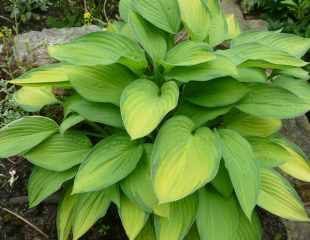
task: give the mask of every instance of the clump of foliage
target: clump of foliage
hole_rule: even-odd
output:
[[[73,239],[79,239],[99,219],[105,215],[112,202],[116,205],[123,225],[129,239],[140,239],[178,240],[182,239],[241,240],[261,239],[261,226],[255,208],[259,206],[278,216],[297,221],[310,221],[302,203],[293,187],[277,171],[278,169],[300,180],[310,182],[310,168],[306,157],[299,148],[278,134],[282,119],[298,117],[310,110],[310,88],[308,82],[309,74],[302,68],[308,64],[301,59],[310,46],[310,39],[277,32],[241,32],[233,16],[224,16],[218,0],[120,0],[120,13],[123,20],[110,24],[108,30],[89,34],[66,44],[51,46],[48,54],[61,62],[33,70],[10,82],[23,87],[17,92],[16,102],[29,111],[37,111],[45,105],[57,103],[63,105],[65,117],[60,125],[48,118],[37,116],[25,117],[11,123],[0,130],[0,157],[22,155],[34,165],[28,188],[30,207],[34,207],[63,186],[63,197],[59,204],[57,220],[58,238],[64,240],[73,232]],[[53,96],[54,88],[65,88],[71,95],[60,101]]]

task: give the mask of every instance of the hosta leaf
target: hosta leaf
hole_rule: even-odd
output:
[[[197,216],[197,225],[200,237],[204,240],[231,240],[234,234],[238,227],[239,219],[239,212],[238,205],[234,197],[227,198],[223,197],[217,193],[211,188],[206,189],[202,188],[199,192],[199,204]]]
[[[292,55],[300,58],[307,52],[310,47],[310,39],[301,37],[294,34],[281,33],[274,31],[275,32],[267,31],[249,31],[243,33],[236,38],[232,42],[233,47],[241,45],[247,43],[258,43],[277,49],[284,51]]]
[[[189,232],[184,239],[185,240],[200,240],[200,237],[195,223],[190,230]]]
[[[227,106],[237,102],[243,98],[246,94],[248,92],[248,88],[243,84],[231,78],[221,78],[210,81],[204,82],[197,82],[188,84],[185,89],[185,97],[189,102],[205,107],[218,107]]]
[[[203,125],[209,121],[216,119],[216,118],[229,112],[232,107],[231,106],[214,108],[208,108],[195,105],[186,101],[184,101],[180,107],[177,112],[179,115],[183,115],[188,117],[194,121],[196,127],[199,127]]]
[[[71,113],[77,113],[83,117],[87,120],[108,125],[115,127],[121,128],[123,125],[119,108],[114,105],[107,103],[101,103],[89,102],[77,95],[73,95],[67,99],[64,104],[64,108],[65,116],[67,116]]]
[[[205,43],[199,42],[189,41],[185,41],[172,48],[167,54],[167,56],[164,62],[167,68],[175,66],[188,66],[195,65],[210,61],[216,59],[216,54],[212,53],[209,45]]]
[[[177,105],[179,94],[179,90],[177,84],[171,81],[164,83],[160,89],[158,87],[154,82],[144,79],[139,79],[130,84],[123,92],[121,98],[121,112],[124,125],[131,138],[134,139],[140,138],[145,136],[152,132],[159,124],[166,115],[169,112],[174,109]]]
[[[194,192],[201,187],[214,178],[218,170],[221,157],[221,152],[219,147],[218,140],[213,132],[208,127],[203,127],[196,129],[192,120],[184,116],[178,116],[172,118],[165,123],[157,135],[153,150],[152,156],[153,170],[152,168],[153,181],[155,192],[160,203],[164,203],[178,200]],[[196,174],[189,174],[194,172]]]
[[[119,213],[122,223],[123,226],[129,239],[130,240],[135,240],[138,235],[141,231],[148,220],[149,214],[143,211],[139,206],[132,202],[126,197],[122,194],[121,199]]]
[[[251,222],[241,210],[240,213],[238,228],[234,235],[233,240],[261,240],[262,238],[262,228],[258,214],[254,211],[253,216],[252,215]]]
[[[28,191],[29,205],[31,208],[36,206],[45,199],[60,189],[63,183],[71,179],[76,175],[77,169],[71,169],[67,171],[63,172],[57,172],[46,170],[42,168],[35,167],[32,172],[28,184]]]
[[[277,71],[275,71],[275,74],[278,74],[288,76],[294,77],[299,79],[308,80],[310,79],[310,75],[309,72],[301,68],[289,68],[285,69],[281,69]]]
[[[227,170],[223,162],[221,162],[219,170],[216,176],[212,181],[211,183],[214,188],[223,196],[225,197],[229,197],[232,195],[233,191],[233,187]]]
[[[243,82],[260,82],[264,83],[267,82],[267,77],[266,70],[258,68],[256,68],[250,67],[252,68],[246,67],[238,67],[238,76],[235,77],[238,81]]]
[[[274,85],[285,89],[291,92],[302,99],[308,103],[310,103],[310,85],[308,81],[307,80],[297,79],[291,77],[285,76],[278,76],[273,82]]]
[[[191,38],[192,39],[196,41],[202,41],[207,38],[208,32],[208,24],[210,24],[210,17],[208,12],[201,0],[178,0],[179,8],[180,6],[181,19],[182,21],[189,33]]]
[[[107,65],[119,62],[135,70],[140,70],[146,67],[147,64],[143,50],[139,46],[139,45],[132,40],[126,37],[116,33],[106,32],[94,32],[81,37],[65,44],[50,46],[49,49],[49,55],[57,60],[70,63],[76,65]]]
[[[223,129],[218,131],[221,137],[223,152],[223,156],[225,163],[225,165],[228,171],[238,199],[242,209],[249,219],[251,219],[252,212],[256,204],[257,197],[259,189],[259,171],[254,154],[252,150],[251,146],[248,141],[232,130]]]
[[[141,157],[143,150],[142,146],[134,142],[130,141],[129,137],[123,134],[109,136],[98,143],[93,149],[81,166],[75,179],[74,188],[74,193],[93,191],[99,190],[111,186],[129,175],[135,168]]]
[[[74,213],[73,228],[73,240],[77,240],[83,235],[96,223],[98,219],[104,217],[110,205],[110,199],[106,195],[105,191],[100,191],[96,192],[92,192],[77,195],[77,201],[75,207]]]
[[[89,67],[83,66],[80,67],[80,71],[75,71],[70,74],[70,81],[73,87],[81,96],[90,101],[99,102],[112,103],[118,106],[120,101],[120,96],[124,88],[132,81],[136,78],[134,74],[129,71],[128,69],[121,65],[117,64],[112,65],[104,66],[93,66]]]
[[[153,213],[157,215],[157,216],[166,217],[168,218],[170,215],[170,205],[169,203],[165,203],[165,204],[156,205],[153,210]]]
[[[120,207],[120,193],[121,195],[120,190],[118,184],[115,184],[110,187],[105,189],[105,191],[106,197],[110,199],[112,203],[114,203],[119,209]]]
[[[198,65],[187,67],[182,66],[173,68],[171,71],[166,74],[166,79],[174,79],[182,82],[199,81],[207,81],[216,78],[227,76],[236,76],[238,73],[236,65],[232,63],[229,59],[223,56],[217,55],[215,59]]]
[[[151,0],[133,0],[134,9],[144,18],[157,27],[167,32],[172,33],[177,33],[179,29],[180,25],[180,15],[177,0],[159,0],[155,1]]]
[[[80,164],[86,157],[90,151],[92,146],[90,141],[84,134],[73,132],[68,132],[64,134],[56,134],[51,137],[25,154],[24,157],[32,163],[40,167],[53,171],[63,171],[69,169],[74,166]]]
[[[37,145],[53,134],[58,131],[58,125],[52,120],[48,118],[36,116],[30,117],[24,117],[18,120],[12,122],[1,129],[0,130],[0,158],[5,158],[22,153],[29,150]]]
[[[129,16],[129,25],[131,30],[134,34],[134,35],[137,40],[151,57],[156,64],[159,60],[161,60],[165,57],[167,49],[167,45],[165,37],[163,33],[145,20],[134,12],[132,12]]]
[[[71,195],[72,190],[71,186],[65,190],[64,196],[58,205],[57,214],[57,221],[56,219],[57,227],[58,239],[61,240],[67,240],[69,237],[71,232],[74,219],[74,212],[75,206],[77,202],[78,195]]]
[[[152,212],[153,208],[157,205],[157,199],[153,189],[151,178],[151,162],[152,144],[144,144],[144,153],[142,158],[136,169],[123,181],[121,183],[121,187],[123,191],[130,200],[139,205],[143,209],[148,212]]]
[[[178,201],[171,203],[170,214],[169,218],[155,216],[154,223],[157,240],[177,240],[182,239],[186,236],[190,229],[195,219],[197,213],[198,203],[198,199],[196,194],[195,194]]]
[[[242,111],[259,117],[266,118],[274,118],[283,119],[296,117],[301,115],[310,110],[310,103],[306,103],[300,98],[286,90],[278,87],[270,86],[266,84],[261,84],[252,87],[251,90],[248,94],[242,101],[238,103],[237,108]]]
[[[274,171],[269,169],[261,169],[261,190],[258,199],[258,205],[263,208],[274,214],[287,219],[294,221],[309,221],[309,217],[308,217],[301,200],[294,189],[281,175]]]
[[[57,103],[58,101],[54,95],[51,87],[22,87],[22,88],[15,92],[14,97],[13,96],[15,103],[19,106],[24,110],[30,112],[36,112],[41,110],[44,106]]]
[[[74,114],[70,114],[67,118],[64,119],[59,128],[60,133],[63,134],[69,129],[74,126],[80,123],[85,120],[85,118],[78,114],[72,113]]]
[[[136,240],[156,240],[156,238],[154,228],[151,220],[147,220],[149,221],[146,223],[144,227],[140,233],[137,237]]]
[[[229,14],[224,17],[226,17],[227,27],[227,38],[232,39],[236,38],[241,32],[240,25],[238,20],[235,16],[234,14]]]
[[[119,12],[121,17],[124,21],[128,21],[129,12],[133,9],[132,4],[133,0],[120,0],[119,5]]]
[[[231,129],[235,131],[236,131],[243,136],[251,136],[266,137],[271,135],[277,132],[281,129],[282,125],[282,124],[281,120],[270,118],[263,118],[251,115],[241,112],[237,111],[239,112],[233,112],[235,113],[225,115],[224,120],[224,124],[225,128]]]

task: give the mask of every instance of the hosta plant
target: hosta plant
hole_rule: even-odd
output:
[[[36,112],[48,104],[60,104],[64,110],[64,120],[59,124],[47,117],[35,116],[24,117],[5,126],[0,132],[0,157],[4,158],[19,154],[35,165],[28,186],[30,207],[35,207],[52,194],[61,189],[63,193],[58,209],[57,224],[59,240],[78,239],[87,232],[96,221],[104,216],[111,204],[115,205],[129,240],[138,239],[178,240],[186,239],[231,240],[252,240],[261,239],[261,225],[256,211],[258,206],[280,217],[295,221],[310,221],[301,201],[293,188],[281,173],[294,177],[302,181],[310,182],[310,169],[308,161],[302,151],[279,134],[282,119],[294,118],[310,111],[310,88],[308,84],[309,75],[303,68],[307,63],[301,59],[310,46],[310,40],[279,32],[242,32],[233,16],[223,14],[218,0],[120,0],[120,14],[123,20],[110,24],[106,30],[89,34],[66,44],[50,46],[49,53],[58,63],[35,69],[10,82],[22,87],[16,92],[15,99],[25,110]],[[61,100],[54,95],[56,89],[65,89],[66,95]]]

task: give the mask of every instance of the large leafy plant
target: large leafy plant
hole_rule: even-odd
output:
[[[80,238],[96,221],[104,216],[112,202],[116,205],[123,225],[129,239],[144,239],[175,240],[184,239],[233,240],[252,240],[261,239],[261,227],[255,208],[259,206],[278,216],[292,220],[305,221],[309,219],[301,201],[294,189],[277,170],[303,181],[310,181],[310,169],[308,161],[300,149],[278,134],[282,119],[292,118],[306,113],[310,108],[310,88],[308,84],[309,74],[302,68],[307,64],[301,58],[310,46],[310,40],[292,35],[275,32],[241,32],[233,16],[224,16],[218,0],[120,0],[120,11],[123,21],[112,23],[106,31],[92,33],[66,44],[51,46],[48,54],[61,62],[35,69],[10,82],[22,86],[14,98],[26,110],[36,112],[47,104],[59,103],[64,107],[64,119],[60,125],[48,118],[37,116],[24,117],[9,124],[0,131],[0,156],[4,158],[14,155],[21,155],[35,165],[28,187],[30,206],[34,207],[63,186],[64,194],[59,206],[57,219],[58,235],[60,240],[68,239],[72,232],[74,240]],[[53,93],[55,88],[64,88],[71,94],[60,101]]]

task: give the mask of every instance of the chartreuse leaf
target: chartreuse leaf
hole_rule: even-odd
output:
[[[265,70],[264,69],[249,67],[238,67],[238,76],[234,77],[239,81],[242,82],[251,82],[249,83],[260,82],[265,83],[267,80],[267,75]]]
[[[223,156],[225,163],[225,165],[228,171],[238,199],[240,204],[243,211],[247,216],[250,220],[254,208],[256,204],[257,197],[259,189],[259,184],[260,180],[259,175],[259,169],[251,146],[248,141],[241,136],[235,131],[225,129],[221,129],[219,132],[221,138],[223,151]]]
[[[261,188],[260,193],[258,199],[258,205],[263,208],[272,213],[281,217],[294,221],[309,221],[309,219],[302,203],[296,192],[286,179],[285,179],[279,174],[273,170],[269,169],[261,169]]]
[[[152,144],[144,144],[144,154],[137,167],[126,179],[121,182],[121,187],[126,196],[133,202],[137,204],[139,207],[148,212],[152,212],[154,207],[157,205],[157,199],[153,189],[153,185],[151,179],[151,162]]]
[[[209,121],[216,119],[216,118],[229,112],[232,107],[230,106],[214,108],[208,108],[195,105],[186,101],[184,101],[180,106],[177,112],[179,115],[183,115],[188,117],[194,121],[196,127],[199,127],[203,125]]]
[[[69,169],[74,166],[80,164],[86,157],[90,151],[92,146],[90,141],[84,134],[75,132],[69,132],[69,131],[64,134],[56,134],[51,137],[32,149],[23,156],[32,163],[38,166],[52,171],[56,171],[60,172]]]
[[[272,118],[263,118],[247,114],[242,112],[236,111],[235,111],[230,114],[225,115],[224,120],[224,124],[225,128],[231,129],[235,131],[236,131],[243,136],[251,136],[266,137],[271,135],[277,132],[281,129],[282,125],[282,124],[281,120],[276,119]]]
[[[291,55],[283,51],[277,49],[271,48],[273,47],[263,45],[259,43],[247,43],[225,50],[220,50],[216,53],[221,54],[227,57],[237,65],[244,63],[243,66],[257,67],[272,68],[295,67],[304,67],[307,63],[302,60]]]
[[[44,106],[57,103],[58,101],[54,95],[51,87],[22,87],[22,88],[16,91],[13,96],[14,102],[24,110],[30,112],[36,112],[41,110]]]
[[[187,84],[185,91],[185,98],[190,102],[200,106],[207,107],[221,107],[230,105],[237,102],[243,98],[248,92],[248,88],[243,84],[236,80],[227,77],[205,82],[197,82]]]
[[[181,19],[183,23],[188,31],[192,40],[198,41],[202,41],[207,38],[208,32],[208,24],[210,24],[210,17],[208,12],[201,0],[178,0],[181,15]]]
[[[140,159],[143,152],[143,147],[137,143],[130,140],[128,136],[124,134],[116,134],[108,137],[98,143],[82,164],[75,179],[74,188],[75,193],[94,191],[108,187],[118,182],[128,176],[135,168]]]
[[[105,191],[106,197],[110,199],[112,203],[114,203],[119,209],[120,207],[120,190],[118,184],[115,184],[110,187],[105,189]]]
[[[193,194],[181,200],[171,203],[170,214],[169,218],[155,216],[154,221],[156,237],[157,240],[176,240],[183,239],[187,234],[190,230],[196,217],[198,205],[198,198],[196,194]]]
[[[224,17],[226,17],[227,27],[227,38],[229,39],[233,39],[240,35],[241,33],[240,25],[238,20],[235,16],[234,14],[229,14]]]
[[[258,84],[253,86],[247,96],[238,103],[237,108],[242,111],[249,114],[264,118],[274,118],[283,119],[296,117],[301,115],[310,110],[310,103],[307,103],[303,100],[285,89],[280,88],[278,87],[270,86],[266,84]]]
[[[119,5],[119,12],[121,17],[124,21],[128,21],[128,17],[131,10],[133,9],[132,4],[133,0],[120,0]]]
[[[63,134],[69,129],[74,126],[80,123],[85,120],[85,118],[78,114],[74,113],[72,115],[71,113],[68,117],[64,119],[59,128],[60,133]]]
[[[262,228],[260,220],[258,214],[254,211],[250,221],[242,211],[240,209],[239,221],[238,228],[234,235],[233,240],[261,240],[262,238]]]
[[[239,211],[237,202],[233,196],[227,198],[223,197],[211,188],[207,189],[203,188],[199,190],[199,205],[197,215],[197,225],[199,233],[201,239],[206,240],[206,239],[211,240],[231,240],[238,227],[239,219]]]
[[[163,33],[158,29],[149,23],[140,16],[133,12],[132,11],[129,15],[129,24],[130,28],[138,42],[140,43],[145,50],[150,56],[153,60],[154,63],[157,63],[165,57],[167,49],[167,45],[165,37]]]
[[[48,118],[36,116],[30,117],[24,117],[18,120],[12,122],[7,125],[0,130],[0,158],[6,158],[11,156],[20,154],[31,149],[46,139],[53,134],[58,131],[58,127],[57,123],[52,120]]]
[[[137,237],[136,240],[156,240],[156,238],[154,228],[151,220],[149,219],[140,233]]]
[[[280,33],[276,31],[272,32],[273,31],[247,31],[249,32],[244,32],[232,41],[232,47],[233,47],[248,43],[258,43],[277,49],[284,51],[290,54],[299,58],[303,56],[307,52],[310,47],[310,39],[301,37],[294,34]]]
[[[187,40],[177,45],[173,48],[167,53],[167,56],[163,63],[165,64],[168,69],[173,67],[174,66],[190,66],[199,64],[213,60],[217,57],[216,56],[215,54],[211,52],[211,49],[209,45],[205,43],[201,42],[196,42]]]
[[[106,195],[105,190],[101,191],[79,194],[77,196],[77,201],[75,205],[73,225],[72,230],[73,228],[73,240],[77,240],[83,235],[96,223],[98,219],[104,217],[110,205],[111,201]]]
[[[291,92],[302,99],[308,103],[310,103],[310,85],[308,81],[307,80],[297,79],[292,77],[284,76],[278,76],[278,77],[274,79],[273,84],[274,85],[285,89]]]
[[[275,74],[278,74],[288,76],[294,77],[299,79],[308,80],[310,79],[310,75],[308,71],[307,71],[302,68],[289,68],[285,69],[282,69],[275,71]]]
[[[153,181],[155,192],[160,203],[165,203],[178,200],[183,198],[194,192],[201,187],[214,178],[218,170],[221,157],[221,151],[218,140],[214,133],[208,127],[203,127],[196,129],[193,121],[184,116],[177,116],[168,120],[161,128],[156,138],[152,155],[152,160],[153,166],[152,171]],[[196,174],[190,174],[194,172]]]
[[[170,205],[169,203],[165,203],[165,204],[156,205],[153,210],[153,213],[157,215],[163,217],[167,217],[167,219],[170,215]]]
[[[133,0],[133,4],[134,8],[141,16],[154,25],[159,28],[167,32],[172,33],[177,33],[180,27],[180,15],[177,0],[159,0],[155,1],[151,0]]]
[[[121,65],[117,64],[113,64],[106,66],[103,65],[99,66],[93,66],[89,67],[85,66],[80,66],[80,71],[73,71],[70,75],[70,81],[73,87],[81,96],[90,101],[99,102],[112,103],[118,106],[120,101],[120,96],[123,90],[131,81],[135,80],[136,76],[125,67]]]
[[[107,103],[102,103],[90,102],[82,98],[78,95],[73,95],[67,99],[64,103],[64,107],[65,117],[72,113],[76,113],[80,115],[87,120],[108,125],[115,127],[122,128],[123,125],[119,108],[117,106]]]
[[[109,32],[94,32],[81,37],[66,44],[50,46],[48,50],[50,56],[58,60],[76,65],[87,65],[91,66],[96,65],[107,65],[115,63],[121,63],[137,71],[144,69],[147,64],[143,50],[139,46],[139,45],[132,40],[120,34]]]
[[[211,183],[214,188],[223,196],[226,197],[230,197],[232,194],[234,189],[233,188],[228,172],[223,162],[221,162],[219,170],[216,176],[212,181]]]
[[[74,210],[78,199],[78,195],[71,195],[72,189],[71,187],[67,187],[65,191],[62,199],[58,205],[57,214],[57,219],[56,219],[58,238],[60,240],[66,240],[69,238],[74,220]]]
[[[184,239],[185,240],[200,240],[200,237],[197,229],[196,224],[193,224],[193,225],[189,232]]]
[[[77,172],[76,168],[72,169],[62,172],[57,172],[51,171],[41,168],[35,167],[32,172],[29,180],[27,190],[28,188],[28,193],[29,205],[31,208],[36,206],[49,196],[54,193],[60,189],[63,183],[73,178]]]
[[[122,223],[123,226],[129,239],[130,240],[134,240],[142,230],[148,219],[149,215],[149,214],[143,211],[143,209],[139,208],[139,206],[129,200],[126,196],[122,195],[121,196],[121,197],[119,213]]]
[[[171,81],[164,83],[160,88],[152,81],[144,79],[139,79],[130,84],[123,92],[121,98],[121,105],[120,103],[122,117],[125,127],[131,138],[134,139],[140,138],[145,136],[152,132],[159,124],[166,115],[169,112],[177,106],[179,94],[179,90],[177,85],[175,82]]]
[[[186,83],[192,81],[207,81],[212,79],[217,78],[228,76],[237,76],[238,72],[235,64],[230,61],[227,57],[216,55],[216,59],[200,64],[194,66],[186,67],[182,66],[176,67],[166,74],[166,79],[174,79]]]

